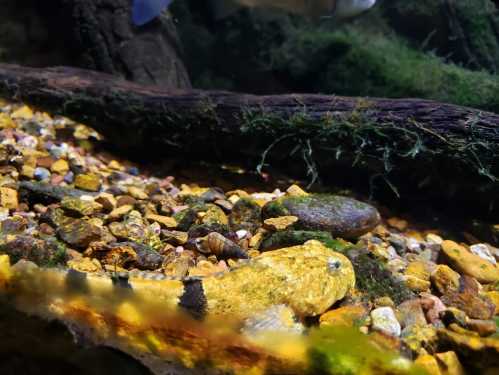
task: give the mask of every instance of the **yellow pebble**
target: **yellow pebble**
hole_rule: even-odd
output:
[[[19,108],[11,114],[11,118],[16,119],[23,119],[28,120],[32,118],[33,116],[33,111],[27,106],[23,106]]]
[[[0,113],[0,129],[12,129],[17,127],[16,123],[6,114],[4,113]]]
[[[173,228],[177,227],[177,224],[176,220],[172,217],[165,216],[153,214],[148,214],[144,217],[148,220],[150,220],[158,223],[164,227],[169,228]]]
[[[17,209],[18,205],[18,195],[17,190],[6,187],[0,187],[0,206],[9,209]]]
[[[264,220],[264,225],[266,229],[277,231],[285,230],[294,224],[298,221],[298,217],[294,216],[282,216],[275,218],[271,218]]]
[[[290,186],[286,191],[290,196],[308,196],[309,194],[298,186],[299,185],[294,184]]]
[[[121,171],[125,169],[124,168],[118,161],[114,160],[112,160],[108,165],[109,168],[115,170]]]
[[[109,219],[119,219],[121,218],[133,210],[133,206],[131,205],[123,205],[111,211],[109,215]]]
[[[63,159],[59,159],[52,164],[50,169],[51,169],[52,172],[57,173],[62,175],[68,172],[69,168],[69,165],[67,161]]]
[[[436,357],[441,369],[442,369],[444,374],[449,375],[465,375],[466,373],[459,360],[455,352],[450,351],[448,352],[435,354],[435,358]]]
[[[423,354],[425,355],[421,355],[415,360],[415,364],[422,368],[423,369],[430,375],[441,375],[442,373],[435,357],[431,355],[427,354]]]
[[[80,174],[76,176],[75,181],[75,187],[81,189],[89,191],[97,191],[100,189],[101,183],[100,178],[98,175],[92,174]]]

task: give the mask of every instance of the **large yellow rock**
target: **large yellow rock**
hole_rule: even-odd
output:
[[[207,312],[219,315],[226,315],[242,317],[248,317],[276,305],[282,304],[287,305],[300,317],[315,316],[323,313],[337,301],[343,298],[355,286],[355,276],[352,264],[344,255],[332,251],[318,241],[310,240],[303,245],[291,247],[265,253],[253,259],[248,263],[218,277],[211,277],[203,280],[203,286],[207,302]]]
[[[499,281],[499,268],[491,263],[472,253],[462,246],[452,241],[445,240],[442,244],[442,251],[453,269],[457,270],[459,272],[475,278],[482,283],[491,283]]]

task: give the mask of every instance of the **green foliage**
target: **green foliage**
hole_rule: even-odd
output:
[[[397,36],[378,33],[363,33],[352,26],[342,30],[334,31],[323,28],[297,29],[290,36],[283,45],[273,52],[273,67],[278,70],[284,69],[298,82],[313,82],[312,91],[358,96],[405,97],[418,97],[495,111],[499,111],[499,81],[496,76],[483,72],[474,72],[445,62],[436,56],[413,49],[405,42]]]
[[[54,247],[54,252],[52,256],[43,266],[50,267],[55,267],[60,265],[65,264],[65,263],[67,259],[67,249],[65,244],[55,239],[50,239],[50,246]]]
[[[344,375],[367,374],[422,374],[426,374],[423,370],[415,366],[408,361],[404,359],[397,353],[387,350],[383,350],[372,342],[367,335],[361,334],[357,328],[339,327],[323,327],[319,329],[313,329],[309,335],[310,340],[309,361],[310,365],[309,374],[325,374]]]
[[[333,238],[330,233],[322,231],[287,230],[285,231],[280,231],[272,234],[262,242],[261,249],[268,250],[291,246],[300,245],[309,240],[318,240],[328,247],[335,251],[342,252],[349,248],[352,244],[343,240]]]
[[[485,72],[473,71],[452,64],[417,45],[426,43],[434,26],[442,33],[448,27],[449,17],[436,2],[428,0],[413,2],[396,0],[383,4],[359,20],[344,27],[333,22],[310,22],[305,19],[262,9],[245,10],[214,24],[195,1],[178,3],[173,9],[179,17],[179,32],[186,49],[186,59],[196,87],[205,88],[221,88],[252,92],[318,92],[341,95],[391,97],[419,97],[495,111],[499,111],[499,81],[496,76]],[[465,34],[466,40],[456,40],[453,52],[470,45],[479,60],[496,60],[491,51],[499,50],[496,33],[492,31],[498,21],[489,8],[482,5],[489,0],[473,0],[454,4],[457,19],[453,19]],[[401,30],[396,32],[389,26],[400,20],[406,24],[413,18],[422,24],[413,29],[422,40],[413,40]],[[448,41],[450,37],[461,37],[453,33],[440,35],[438,40]],[[425,23],[433,26],[427,33]]]
[[[412,43],[413,47],[435,52],[440,56],[471,69],[478,70],[484,69],[494,73],[499,70],[499,40],[497,36],[497,29],[499,25],[499,19],[496,6],[492,0],[473,0],[449,2],[445,1],[422,0],[415,2],[403,0],[392,0],[383,4],[384,15],[388,17],[389,22],[399,34],[407,37]]]

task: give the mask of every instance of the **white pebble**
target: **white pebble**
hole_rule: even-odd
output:
[[[248,235],[248,231],[243,229],[236,231],[236,234],[239,240],[244,238]]]
[[[474,254],[480,257],[485,260],[486,260],[495,265],[497,264],[496,260],[492,254],[488,246],[488,245],[481,243],[482,244],[477,244],[470,246],[470,251]]]
[[[2,221],[8,218],[9,216],[9,209],[8,209],[4,207],[0,207],[0,221]]]
[[[416,239],[409,237],[406,241],[407,247],[410,251],[415,252],[419,252],[423,249],[421,249],[421,244]]]
[[[387,250],[388,258],[390,260],[397,259],[395,258],[400,258],[398,254],[393,246],[389,246],[385,249]]]
[[[27,136],[18,141],[18,145],[21,146],[28,148],[34,149],[37,147],[38,143],[38,139],[32,136]]]
[[[401,328],[400,324],[396,318],[394,311],[391,307],[381,307],[375,309],[371,311],[372,329],[380,331],[389,335],[398,337],[401,333]]]
[[[276,198],[277,196],[277,195],[273,193],[269,193],[264,192],[260,193],[254,193],[250,195],[255,199],[259,200],[270,201]]]

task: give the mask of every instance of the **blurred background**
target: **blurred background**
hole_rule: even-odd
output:
[[[130,0],[85,0],[81,1],[55,0],[41,2],[34,0],[0,0],[0,61],[35,66],[72,65],[118,74],[136,82],[157,84],[167,87],[193,87],[205,89],[224,89],[254,93],[308,92],[358,96],[411,97],[428,98],[495,111],[499,110],[499,85],[496,73],[499,66],[499,25],[498,0],[379,0],[372,10],[354,20],[341,24],[328,20],[310,20],[303,16],[262,8],[243,8],[227,17],[216,20],[212,5],[217,1],[176,0],[160,19],[139,28],[131,26],[129,15]]]

